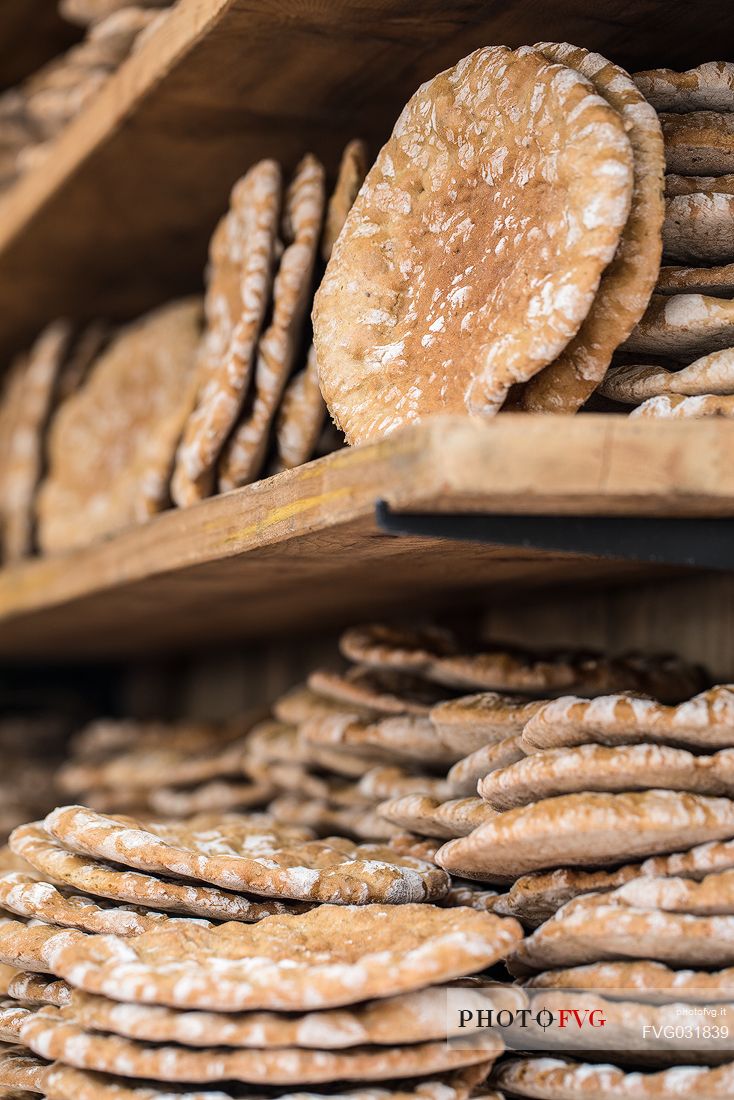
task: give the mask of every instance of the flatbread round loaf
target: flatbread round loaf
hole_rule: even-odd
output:
[[[662,68],[639,72],[634,75],[635,82],[652,106],[659,111],[687,113],[693,111],[734,111],[734,65],[727,62],[708,62],[682,72]]]
[[[734,750],[727,749],[710,756],[697,756],[687,751],[667,746],[643,744],[610,747],[593,744],[542,750],[486,775],[479,783],[478,793],[494,810],[502,811],[543,799],[580,791],[598,791],[621,792],[655,788],[734,797]]]
[[[563,63],[583,74],[623,120],[634,153],[634,185],[630,212],[614,257],[602,276],[593,304],[579,331],[555,361],[528,382],[522,393],[521,407],[530,411],[574,412],[583,405],[602,379],[615,350],[628,336],[645,311],[654,288],[661,258],[663,222],[665,207],[662,195],[665,164],[662,130],[656,113],[638,89],[629,74],[600,55],[566,44],[542,43],[536,47],[550,60]]]
[[[448,838],[464,836],[494,816],[494,812],[478,797],[459,798],[443,802],[424,794],[414,793],[381,803],[377,809],[381,815],[402,828],[421,836]]]
[[[350,1007],[298,1014],[268,1012],[216,1013],[177,1010],[160,1006],[122,1003],[101,996],[74,991],[72,1013],[75,1021],[85,1028],[154,1043],[176,1043],[192,1047],[222,1046],[267,1049],[290,1047],[310,1049],[341,1049],[368,1044],[394,1046],[398,1044],[445,1039],[447,1032],[447,986],[438,986]],[[524,1001],[522,993],[509,987],[501,988],[495,997],[494,986],[477,986],[477,1001],[485,1008],[489,1002],[503,1004],[508,994],[511,1002]],[[472,995],[470,991],[467,995],[471,1005]]]
[[[75,1022],[71,1010],[47,1007],[26,1018],[22,1026],[23,1041],[43,1057],[102,1072],[163,1081],[197,1082],[238,1081],[256,1084],[266,1081],[271,1085],[296,1085],[343,1080],[380,1080],[416,1076],[422,1072],[435,1073],[490,1061],[502,1051],[502,1040],[491,1033],[469,1049],[443,1041],[386,1047],[358,1047],[339,1050],[228,1048],[192,1049],[181,1046],[160,1046],[121,1037],[86,1031]]]
[[[209,928],[191,924],[184,935],[172,926],[126,940],[65,933],[76,938],[67,950],[54,953],[56,970],[76,987],[119,1000],[218,1011],[269,1010],[301,1012],[344,1005],[408,992],[482,970],[507,954],[522,935],[518,923],[471,909],[446,909],[430,906],[393,907],[375,905],[349,908],[322,905],[301,916],[274,917],[251,927],[232,922]]]
[[[70,550],[149,518],[166,507],[169,501],[168,487],[177,441],[192,404],[201,321],[201,302],[196,298],[166,304],[121,329],[91,367],[86,381],[58,410],[51,425],[48,442],[49,470],[38,496],[39,543],[47,553]]]
[[[734,195],[734,174],[728,174],[720,176],[685,176],[668,173],[665,177],[665,193],[667,198],[680,195],[707,194],[719,193],[725,195]]]
[[[633,179],[632,151],[619,115],[572,69],[550,63],[535,50],[480,49],[421,87],[406,105],[389,140],[368,175],[337,242],[314,306],[314,335],[322,390],[333,417],[350,443],[361,442],[439,412],[488,417],[498,412],[512,383],[524,381],[554,359],[576,333],[590,309],[603,270],[612,259],[629,212]]]
[[[472,795],[476,792],[478,782],[490,773],[515,763],[525,758],[525,753],[521,746],[521,737],[517,735],[478,749],[455,764],[448,773],[447,778],[455,797]]]
[[[208,828],[183,822],[141,824],[134,819],[99,814],[81,807],[60,807],[47,817],[44,827],[63,844],[80,853],[103,858],[135,869],[189,878],[232,889],[278,897],[290,897],[300,900],[364,904],[374,901],[401,903],[428,900],[442,896],[448,888],[448,878],[433,866],[380,845],[358,845],[339,837],[318,841],[300,840],[289,827],[271,825],[266,832],[260,823],[234,816]]]
[[[0,1050],[0,1087],[8,1090],[9,1100],[16,1100],[14,1090],[18,1090],[18,1100],[23,1100],[27,1093],[45,1093],[45,1074],[49,1063],[31,1053],[25,1046],[7,1046]]]
[[[25,972],[21,971],[15,973],[12,979],[8,984],[8,995],[15,1000],[30,1005],[53,1005],[57,1007],[62,1007],[70,1003],[71,997],[71,987],[62,979],[54,979],[48,976],[32,972]]]
[[[717,685],[676,706],[668,706],[653,700],[622,693],[586,700],[570,696],[547,702],[527,723],[522,734],[522,744],[528,754],[543,748],[578,745],[593,742],[611,746],[648,742],[701,751],[734,747],[734,689],[729,685]]]
[[[669,172],[684,175],[724,175],[734,172],[734,113],[720,113],[713,111],[700,111],[684,114],[660,113],[665,143],[666,164]]]
[[[16,828],[11,837],[13,850],[24,857],[37,870],[54,882],[100,897],[168,912],[219,920],[256,921],[267,915],[292,911],[294,905],[268,898],[255,899],[212,886],[173,881],[141,872],[129,870],[112,863],[67,851],[60,842],[45,832],[39,822]]]
[[[692,397],[685,397],[681,395],[663,395],[663,396],[651,398],[630,413],[630,417],[643,418],[683,419],[734,418],[734,396],[703,395]]]
[[[718,265],[730,263],[734,258],[734,194],[711,193],[679,195],[666,199],[663,232],[664,251],[666,259],[680,263],[699,263],[703,265]]]
[[[40,881],[33,876],[19,872],[7,872],[0,875],[0,908],[25,918],[46,921],[51,925],[74,928],[87,932],[116,934],[121,936],[136,935],[148,930],[168,919],[164,914],[134,906],[115,906],[83,896],[65,894],[51,883]]]
[[[723,798],[714,798],[674,791],[650,790],[617,794],[591,792],[559,796],[501,813],[468,836],[447,842],[436,854],[436,862],[454,875],[490,882],[509,882],[530,871],[562,866],[595,867],[619,864],[644,855],[668,852],[708,840],[734,837],[734,802]]]
[[[709,1003],[730,1000],[734,997],[734,969],[711,971],[675,970],[662,963],[646,960],[589,963],[583,966],[562,968],[528,976],[524,983],[531,989],[567,989],[600,990],[608,997],[616,996],[620,998],[667,1003],[680,1001]]]
[[[269,442],[271,425],[303,337],[304,322],[312,288],[312,276],[317,253],[325,200],[323,165],[308,153],[297,167],[286,196],[283,223],[284,249],[273,285],[273,307],[270,322],[258,341],[252,394],[222,451],[219,462],[219,490],[227,491],[256,480],[262,468]],[[243,338],[239,325],[234,331],[234,340],[237,345]]]
[[[613,368],[608,371],[599,391],[604,397],[624,403],[636,404],[657,396],[670,395],[696,396],[703,395],[734,395],[734,347],[704,357],[678,371],[672,371],[664,367],[632,364]]]
[[[544,1057],[537,1058],[511,1059],[502,1063],[493,1076],[493,1082],[514,1096],[538,1098],[542,1100],[669,1100],[673,1097],[679,1100],[723,1100],[734,1090],[734,1067],[730,1065],[713,1068],[688,1066],[676,1067],[653,1073],[630,1072],[609,1064],[590,1064]]]
[[[529,969],[542,970],[605,961],[632,959],[654,959],[675,967],[715,968],[734,964],[734,916],[703,917],[685,914],[662,912],[609,903],[608,896],[590,894],[572,900],[518,945],[507,963],[511,972],[519,975]]]
[[[717,266],[694,267],[679,265],[662,266],[660,270],[656,290],[660,294],[696,293],[709,297],[730,298],[734,296],[734,263]]]
[[[213,488],[215,466],[221,450],[239,414],[253,368],[256,344],[269,300],[281,197],[281,173],[279,165],[273,160],[263,160],[251,168],[235,185],[232,191],[229,210],[219,222],[210,242],[210,262],[205,302],[206,330],[197,366],[198,388],[194,408],[186,422],[178,449],[171,493],[177,505],[183,507],[209,495]]]
[[[139,1081],[76,1069],[56,1062],[45,1075],[44,1082],[47,1100],[266,1100],[265,1094],[237,1084],[200,1087]],[[487,1076],[481,1066],[468,1070],[394,1084],[380,1082],[377,1086],[327,1088],[322,1094],[310,1087],[308,1092],[287,1090],[268,1094],[270,1100],[375,1100],[468,1100],[474,1086]],[[499,1094],[482,1092],[480,1100],[502,1100]]]
[[[582,894],[609,892],[641,875],[640,864],[631,864],[610,871],[606,870],[591,871],[562,868],[523,875],[514,882],[507,893],[496,899],[492,910],[504,916],[513,916],[529,927],[537,927],[550,918],[567,902]]]
[[[621,349],[634,354],[663,355],[688,364],[692,358],[734,346],[734,302],[701,294],[684,293],[675,295],[654,294],[646,314]]]

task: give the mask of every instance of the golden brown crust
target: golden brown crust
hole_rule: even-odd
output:
[[[614,257],[602,275],[591,309],[576,335],[553,362],[526,384],[522,394],[522,407],[530,411],[574,412],[583,405],[602,379],[616,349],[628,336],[644,312],[654,288],[661,260],[664,205],[662,194],[665,165],[662,131],[655,111],[646,101],[627,73],[598,54],[565,44],[543,43],[536,47],[548,58],[568,65],[590,79],[595,88],[624,121],[634,156],[634,184],[630,211]]]
[[[620,118],[583,77],[564,66],[550,64],[537,50],[490,47],[477,51],[421,87],[410,100],[367,177],[338,240],[314,305],[314,334],[321,384],[329,409],[350,443],[365,441],[433,414],[454,412],[487,418],[498,412],[512,383],[524,381],[553,360],[573,337],[590,309],[603,269],[611,261],[629,211],[632,188],[632,153]],[[493,222],[487,216],[487,204],[501,206],[506,216]],[[546,171],[545,153],[553,149],[553,173]],[[549,275],[549,249],[555,258]]]
[[[181,932],[171,923],[161,929],[127,940],[69,934],[79,938],[67,950],[54,953],[54,965],[69,982],[86,991],[135,1002],[220,1011],[260,1009],[303,1012],[408,992],[483,969],[507,954],[522,935],[519,924],[470,909],[446,909],[423,905],[403,907],[373,905],[349,909],[322,904],[299,916],[273,917],[249,927],[233,922],[212,927],[189,924],[184,943]]]

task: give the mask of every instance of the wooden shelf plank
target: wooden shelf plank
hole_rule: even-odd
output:
[[[60,17],[56,0],[3,0],[0,4],[0,89],[11,87],[19,83],[82,37],[82,28],[73,26]]]
[[[377,531],[373,508],[381,497],[395,510],[541,514],[546,513],[669,516],[734,516],[734,424],[728,421],[635,423],[623,417],[590,415],[565,419],[511,415],[486,425],[441,418],[371,445],[349,449],[183,511],[171,511],[146,524],[71,555],[37,560],[0,574],[0,656],[6,660],[128,657],[195,648],[210,643],[311,630],[440,599],[451,601],[491,589],[503,596],[520,587],[631,578],[656,572],[652,567],[572,555],[418,538],[394,538]]]
[[[375,149],[388,133],[402,105],[420,82],[480,45],[502,42],[514,45],[555,37],[602,50],[631,69],[656,64],[686,65],[715,57],[734,30],[734,6],[722,0],[611,0],[592,6],[585,0],[514,0],[510,3],[385,0],[181,0],[168,21],[126,63],[60,137],[51,158],[0,199],[0,358],[27,342],[48,318],[59,315],[129,317],[173,295],[200,288],[208,238],[234,181],[256,158],[274,154],[289,167],[309,148],[333,167],[343,143],[356,134],[368,138]]]

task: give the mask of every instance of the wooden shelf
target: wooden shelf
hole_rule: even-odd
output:
[[[0,4],[0,89],[11,87],[19,83],[82,37],[82,29],[71,25],[60,17],[56,0],[3,0]]]
[[[49,160],[24,178],[0,200],[0,359],[25,344],[48,319],[58,315],[128,317],[178,293],[200,287],[207,241],[234,180],[256,158],[275,154],[289,167],[309,148],[333,167],[344,141],[358,134],[377,147],[390,129],[402,105],[420,82],[480,45],[503,42],[514,45],[555,37],[598,49],[631,68],[665,64],[680,66],[711,59],[734,32],[734,6],[718,0],[609,0],[596,6],[585,0],[517,0],[499,5],[477,0],[448,5],[445,0],[334,0],[324,3],[285,0],[181,0],[168,21],[126,63],[60,137]],[[3,7],[38,9],[32,0],[5,0]]]
[[[214,641],[254,639],[316,629],[400,609],[466,598],[490,588],[503,598],[518,588],[630,579],[653,572],[651,567],[574,555],[418,538],[393,538],[377,530],[374,504],[382,497],[396,511],[714,517],[734,517],[734,425],[731,421],[636,422],[617,416],[589,415],[566,419],[511,415],[483,427],[464,420],[439,419],[372,445],[346,450],[184,511],[170,511],[145,525],[71,555],[33,561],[0,574],[0,656],[4,659],[116,658],[192,649]]]

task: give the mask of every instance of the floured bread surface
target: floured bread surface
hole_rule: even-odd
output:
[[[604,696],[591,700],[570,696],[548,702],[530,719],[523,730],[522,741],[526,751],[594,742],[611,745],[651,742],[696,750],[734,748],[734,689],[729,685],[717,685],[676,706],[666,706],[652,699],[623,694]]]
[[[514,736],[480,748],[456,763],[448,772],[447,780],[455,797],[473,795],[477,790],[477,784],[482,779],[498,769],[503,769],[523,759],[526,755],[522,747],[520,735]]]
[[[119,1000],[222,1011],[258,1009],[301,1011],[339,1006],[408,992],[481,970],[506,955],[522,936],[519,924],[471,909],[444,909],[432,906],[370,906],[350,908],[321,905],[300,916],[275,917],[248,927],[233,922],[209,928],[189,924],[185,937],[172,926],[126,940],[110,937],[81,937],[67,951],[54,953],[54,963],[59,973],[80,989]]]
[[[609,895],[598,896],[590,894],[572,900],[518,945],[508,962],[511,973],[520,974],[527,969],[543,970],[598,962],[631,959],[654,959],[672,966],[701,968],[730,967],[734,961],[734,916],[703,917],[686,914],[662,912],[609,903]]]
[[[117,934],[122,936],[139,934],[154,927],[167,919],[164,914],[133,907],[114,907],[84,896],[66,895],[50,883],[39,881],[34,877],[20,872],[6,872],[0,876],[0,907],[25,918],[45,921],[52,925],[74,928],[87,932]]]
[[[85,384],[60,407],[51,426],[48,445],[49,470],[38,497],[39,541],[44,552],[69,550],[143,520],[167,506],[169,481],[174,452],[183,421],[189,411],[195,378],[195,362],[200,330],[201,308],[199,300],[185,300],[166,305],[123,329],[92,366]]]
[[[58,1062],[49,1068],[44,1078],[47,1100],[265,1100],[265,1095],[235,1084],[207,1086],[157,1084],[76,1069]],[[306,1093],[289,1089],[267,1094],[273,1100],[465,1100],[474,1095],[473,1087],[485,1078],[487,1066],[480,1065],[466,1070],[397,1083],[381,1082],[373,1087],[344,1085],[334,1088],[330,1087],[322,1093],[312,1088]],[[503,1100],[498,1094],[482,1091],[482,1100]]]
[[[335,245],[366,176],[368,167],[368,153],[366,143],[356,138],[346,146],[342,155],[336,183],[328,204],[321,244],[321,255],[325,263],[329,261]]]
[[[612,870],[587,871],[578,869],[561,868],[554,870],[537,872],[522,876],[513,883],[507,893],[496,899],[493,910],[502,915],[515,917],[528,926],[537,927],[556,913],[567,901],[586,893],[603,893],[611,891],[641,875],[640,865],[633,864]]]
[[[484,689],[490,693],[510,692],[547,697],[571,690],[581,695],[593,696],[614,690],[630,690],[654,693],[658,698],[676,702],[697,690],[701,683],[701,671],[694,666],[666,655],[629,654],[614,658],[587,652],[561,651],[535,652],[504,644],[488,644],[480,648],[461,650],[456,639],[448,632],[427,629],[423,631],[402,630],[377,624],[352,628],[343,633],[340,643],[344,656],[374,668],[408,671],[455,690]],[[491,695],[465,700],[450,700],[434,709],[431,716],[444,742],[448,733],[440,729],[444,725],[487,725],[487,736],[470,747],[475,748],[519,731],[504,724],[527,720],[519,699]]]
[[[684,176],[671,173],[665,175],[665,193],[667,197],[697,194],[712,194],[717,193],[725,195],[734,195],[734,174],[728,174],[720,176]]]
[[[716,265],[727,264],[734,260],[734,194],[711,193],[680,195],[667,199],[665,206],[665,220],[663,228],[664,251],[666,259],[681,263],[698,263],[704,265]]]
[[[606,398],[628,404],[637,404],[654,397],[669,395],[695,396],[704,395],[734,395],[734,348],[729,348],[703,357],[679,371],[672,371],[664,367],[634,364],[613,368],[608,372],[599,390]]]
[[[55,973],[51,959],[52,955],[52,948],[69,943],[83,934],[74,930],[62,929],[46,924],[27,924],[18,920],[0,918],[0,962],[14,967],[19,970],[27,970],[39,973]]]
[[[8,995],[15,1000],[31,1005],[53,1005],[57,1007],[63,1007],[71,1001],[71,987],[62,979],[54,979],[42,974],[21,971],[15,973],[8,985]]]
[[[704,395],[692,397],[673,395],[652,398],[646,401],[631,413],[631,417],[649,418],[675,419],[734,418],[734,396],[726,396]]]
[[[148,823],[145,827],[133,819],[99,814],[81,807],[61,807],[48,816],[45,823],[47,830],[70,849],[139,869],[207,882],[232,890],[246,890],[256,894],[313,901],[365,904],[375,901],[399,903],[427,900],[442,896],[448,887],[447,877],[434,866],[379,845],[358,845],[337,836],[321,841],[305,841],[297,830],[233,816],[207,826],[199,822]]]
[[[713,1068],[705,1067],[679,1066],[656,1072],[632,1072],[607,1064],[593,1064],[547,1057],[512,1058],[502,1063],[493,1074],[493,1083],[513,1096],[538,1098],[542,1100],[670,1100],[674,1097],[678,1100],[723,1100],[734,1090],[734,1069],[731,1064]]]
[[[22,855],[30,864],[53,882],[103,898],[184,915],[220,920],[255,921],[267,915],[291,911],[293,907],[273,899],[253,899],[212,886],[174,881],[122,868],[118,865],[68,851],[37,822],[16,828],[11,837],[12,849]]]
[[[57,383],[70,337],[70,328],[66,322],[54,322],[42,332],[24,359],[17,401],[12,404],[7,425],[2,424],[2,430],[7,433],[0,477],[0,538],[1,556],[5,562],[17,562],[31,553],[35,523],[35,497],[44,464],[44,437]],[[15,388],[15,383],[11,381],[11,393]]]
[[[667,746],[644,744],[608,747],[596,744],[587,744],[573,747],[541,750],[515,763],[486,775],[479,783],[478,790],[482,798],[497,811],[560,795],[582,791],[620,792],[655,788],[687,791],[707,795],[734,796],[734,750],[727,749],[710,756],[697,756],[684,750]]]
[[[655,294],[645,315],[623,347],[626,352],[654,355],[665,355],[677,361],[689,362],[692,358],[734,346],[734,301],[724,300],[699,294],[680,294],[672,296]]]
[[[435,776],[418,774],[413,770],[407,770],[402,767],[374,767],[361,778],[358,784],[360,792],[376,802],[416,793],[425,794],[442,802],[451,797],[450,786],[446,780]]]
[[[631,206],[633,155],[620,118],[578,72],[549,62],[535,50],[492,47],[477,51],[421,87],[406,106],[351,210],[314,303],[314,332],[322,390],[333,417],[351,444],[379,436],[435,413],[461,413],[488,418],[498,412],[512,383],[526,380],[561,353],[588,314],[603,270],[613,257]]]
[[[326,417],[326,405],[320,390],[316,349],[312,343],[307,354],[306,365],[289,381],[278,410],[275,429],[277,451],[276,466],[277,470],[293,468],[314,457]],[[335,186],[328,203],[320,244],[321,257],[324,262],[328,261],[366,174],[367,168],[367,149],[364,142],[356,139],[348,143],[343,153]]]
[[[543,43],[536,47],[550,60],[563,63],[583,74],[623,120],[634,153],[634,183],[631,207],[615,256],[603,274],[593,304],[579,331],[554,362],[527,383],[522,395],[522,407],[530,411],[574,412],[583,405],[602,379],[615,350],[628,336],[645,311],[654,288],[661,257],[664,202],[662,197],[665,162],[662,131],[655,111],[645,99],[627,73],[600,55],[566,44]]]
[[[665,113],[660,115],[665,143],[666,166],[669,172],[682,175],[715,176],[734,173],[734,113],[721,113],[713,111],[699,111],[686,114]]]
[[[178,449],[172,487],[173,500],[181,507],[209,495],[213,487],[216,461],[241,409],[254,365],[255,350],[269,300],[281,197],[281,172],[276,161],[264,160],[251,168],[234,186],[230,200],[230,208],[217,227],[211,240],[205,305],[206,327],[197,369],[197,393],[194,408],[187,420]]]
[[[268,447],[271,425],[303,339],[304,321],[311,292],[313,274],[324,210],[324,168],[310,153],[299,164],[286,196],[283,223],[283,236],[285,245],[273,286],[273,308],[270,323],[258,342],[252,396],[243,409],[241,416],[223,450],[219,463],[219,487],[222,492],[254,481],[260,473]],[[242,338],[235,329],[235,341]]]
[[[533,701],[492,692],[487,692],[452,700],[448,700],[432,708],[430,718],[442,742],[458,752],[469,754],[496,744],[505,743],[510,737],[518,735],[532,716],[542,705],[542,701]]]
[[[657,962],[644,960],[592,963],[579,967],[561,968],[528,976],[524,984],[533,989],[571,989],[602,990],[607,997],[617,996],[623,999],[666,1002],[705,1002],[732,1000],[734,996],[734,969],[711,971],[676,970]]]
[[[668,877],[640,876],[614,891],[610,896],[613,901],[639,908],[661,910],[703,916],[734,915],[734,870],[729,870],[704,876],[700,881],[686,878]]]
[[[659,294],[695,293],[711,297],[734,298],[734,263],[717,266],[694,267],[679,265],[661,266],[656,289]]]
[[[436,853],[436,862],[448,871],[466,878],[492,882],[510,882],[528,872],[562,866],[590,868],[624,863],[641,856],[673,851],[709,840],[734,837],[734,802],[724,798],[712,798],[688,793],[660,790],[616,794],[592,792],[569,794],[536,802],[501,813],[468,836],[448,842]]]
[[[45,1074],[49,1063],[33,1054],[24,1046],[19,1045],[0,1047],[0,1088],[7,1089],[9,1100],[16,1100],[14,1090],[18,1090],[18,1100],[23,1100],[26,1094],[45,1093]]]
[[[470,797],[442,802],[428,795],[415,793],[381,803],[377,809],[380,814],[402,828],[422,836],[445,838],[465,836],[494,815],[481,799]]]
[[[387,714],[406,714],[427,715],[433,705],[441,701],[445,693],[441,688],[416,676],[392,670],[375,670],[357,665],[343,673],[318,669],[308,675],[308,686],[316,694],[349,706]]]
[[[708,62],[682,72],[664,68],[639,72],[634,75],[635,82],[646,98],[656,110],[667,112],[715,111],[726,112],[734,111],[734,65],[727,62]]]
[[[427,716],[411,714],[385,716],[373,722],[361,721],[358,716],[347,711],[342,714],[310,719],[299,727],[299,736],[308,744],[349,748],[368,755],[375,755],[383,759],[412,760],[427,767],[436,766],[447,767],[456,761],[457,753],[449,749],[439,740],[434,727]]]
[[[23,1039],[32,1049],[43,1056],[93,1070],[156,1080],[189,1082],[238,1081],[256,1084],[266,1081],[271,1085],[298,1085],[339,1080],[377,1080],[411,1077],[422,1072],[434,1073],[490,1061],[502,1051],[502,1042],[496,1035],[468,1050],[441,1042],[370,1048],[359,1047],[328,1051],[290,1048],[279,1050],[255,1049],[193,1049],[175,1046],[157,1046],[118,1036],[88,1032],[76,1023],[70,1010],[49,1007],[38,1011],[24,1021]]]
[[[316,351],[313,345],[309,349],[306,366],[289,381],[278,410],[275,428],[278,470],[291,469],[308,461],[313,457],[326,415],[326,407],[319,385]]]
[[[176,1010],[160,1006],[122,1003],[101,996],[74,991],[72,1013],[76,1022],[86,1028],[154,1043],[176,1043],[192,1047],[221,1046],[272,1049],[291,1047],[310,1049],[341,1049],[368,1044],[393,1046],[399,1043],[423,1042],[445,1038],[447,1031],[447,989],[442,985],[350,1007],[297,1014],[287,1014],[271,1012],[215,1013]],[[479,987],[479,998],[485,998],[493,991]],[[500,989],[497,996],[502,999],[507,991]]]

